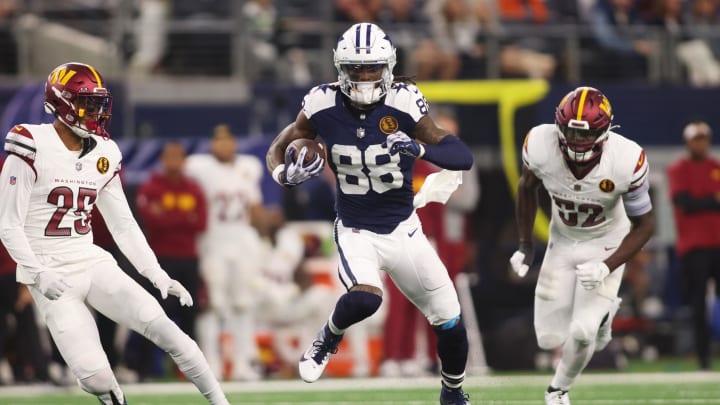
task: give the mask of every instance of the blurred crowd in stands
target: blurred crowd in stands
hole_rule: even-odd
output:
[[[713,0],[336,0],[329,2],[302,0],[249,0],[236,2],[228,0],[121,0],[117,1],[85,0],[1,0],[0,5],[0,73],[17,74],[23,53],[16,23],[29,14],[100,37],[117,46],[123,54],[124,71],[139,77],[150,74],[240,76],[254,82],[278,80],[304,86],[316,80],[330,81],[335,73],[329,61],[330,52],[338,35],[350,23],[363,21],[374,22],[385,28],[399,50],[399,65],[396,71],[416,76],[417,80],[527,77],[576,82],[583,80],[644,80],[689,83],[695,86],[712,86],[720,83],[720,30],[718,26],[718,2]]]

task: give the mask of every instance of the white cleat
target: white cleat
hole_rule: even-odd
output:
[[[306,382],[311,383],[319,379],[328,363],[331,355],[337,352],[339,344],[343,336],[332,334],[329,330],[327,326],[324,326],[309,348],[302,355],[298,365],[300,377]]]
[[[569,396],[569,392],[567,391],[558,390],[558,391],[549,392],[545,391],[545,397],[546,405],[571,405]]]

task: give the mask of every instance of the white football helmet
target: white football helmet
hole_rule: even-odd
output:
[[[338,80],[340,84],[341,91],[354,102],[363,105],[368,105],[378,102],[387,92],[393,81],[393,69],[396,63],[396,51],[390,39],[380,27],[371,23],[358,23],[350,27],[339,39],[334,54],[334,64],[338,72]],[[360,81],[350,75],[352,68],[372,68],[367,65],[376,65],[383,70],[379,80],[371,81]]]

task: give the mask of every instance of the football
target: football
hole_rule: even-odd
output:
[[[307,152],[303,163],[306,164],[310,162],[315,158],[316,154],[319,154],[321,158],[326,159],[325,146],[321,143],[315,140],[305,138],[301,138],[293,141],[288,145],[288,148],[293,147],[296,151],[293,157],[293,162],[295,162],[300,152],[303,147],[307,147],[308,151]]]

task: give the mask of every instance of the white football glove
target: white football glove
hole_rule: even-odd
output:
[[[65,291],[72,286],[58,273],[52,270],[44,270],[46,271],[39,272],[35,278],[35,284],[38,289],[44,296],[50,300],[56,300],[60,298]]]
[[[169,294],[178,298],[181,305],[189,307],[193,305],[192,295],[183,287],[181,283],[169,277],[165,271],[161,270],[157,270],[145,275],[159,291],[163,300],[167,298]]]
[[[599,285],[603,283],[605,278],[610,274],[610,270],[604,262],[586,262],[576,266],[576,273],[581,285],[587,290],[595,289]]]
[[[534,259],[534,248],[532,243],[526,242],[520,242],[518,250],[512,255],[509,261],[514,272],[520,277],[524,277],[527,273]]]
[[[293,148],[288,148],[285,155],[285,161],[284,174],[281,174],[281,181],[283,185],[290,187],[300,184],[317,175],[321,172],[324,166],[324,159],[319,154],[310,162],[306,164],[303,164],[306,155],[308,151],[307,147],[302,147],[293,163],[293,156],[297,151]]]
[[[391,155],[395,155],[399,152],[412,157],[422,157],[424,154],[424,148],[402,131],[398,131],[387,136],[386,141],[387,147]]]

